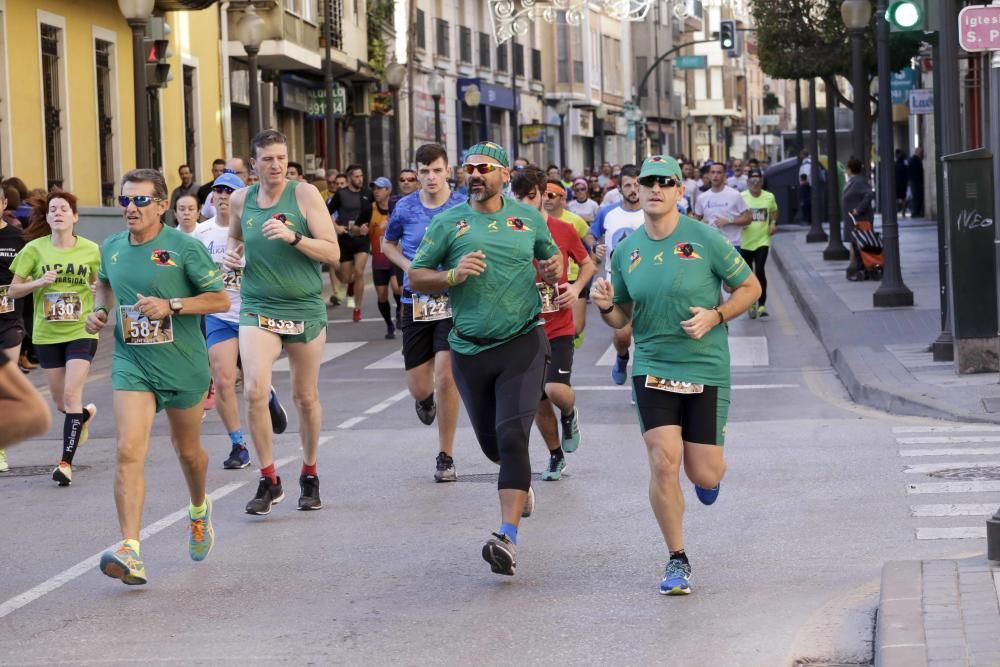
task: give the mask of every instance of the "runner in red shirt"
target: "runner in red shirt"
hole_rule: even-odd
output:
[[[542,298],[542,315],[545,321],[544,328],[551,347],[551,360],[547,370],[544,390],[536,417],[536,423],[550,452],[550,462],[541,479],[548,481],[559,480],[566,466],[564,452],[574,452],[580,443],[579,412],[575,403],[575,393],[570,384],[574,350],[573,340],[575,331],[573,316],[573,305],[579,298],[581,289],[588,285],[596,269],[572,224],[547,215],[548,227],[563,256],[563,272],[557,291],[537,278]],[[538,167],[529,166],[512,174],[511,191],[517,200],[541,210],[547,177]],[[572,285],[567,279],[568,256],[580,266],[578,278]],[[562,436],[560,440],[553,404],[559,407]]]

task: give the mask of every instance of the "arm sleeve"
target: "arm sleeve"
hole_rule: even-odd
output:
[[[531,219],[536,228],[535,242],[534,247],[534,258],[540,260],[546,260],[559,253],[559,249],[554,241],[551,233],[546,222],[538,212],[535,212]]]
[[[567,251],[569,256],[578,264],[582,264],[589,256],[585,248],[581,239],[574,236],[571,242],[567,237]]]
[[[362,205],[356,225],[368,224],[371,222],[374,194],[366,190],[362,192],[367,196],[367,203]]]
[[[594,221],[591,225],[589,230],[596,240],[604,236],[604,222],[608,209],[602,207],[599,211]]]
[[[411,263],[411,268],[425,268],[436,269],[442,265],[447,255],[448,247],[447,240],[448,226],[441,221],[440,217],[436,216],[429,225]]]
[[[748,210],[748,206],[744,197],[741,195],[735,198],[736,202],[735,210],[736,214],[742,214]]]
[[[699,216],[704,216],[704,199],[699,197],[695,201],[694,213]]]
[[[396,242],[402,238],[403,232],[403,228],[400,214],[401,208],[397,205],[390,214],[384,237],[387,241]]]
[[[722,234],[716,233],[714,234],[706,234],[703,241],[707,247],[711,260],[712,271],[726,284],[731,287],[736,287],[745,281],[751,274],[751,270],[740,254],[728,239]]]
[[[102,243],[100,247],[99,253],[100,265],[98,272],[98,278],[102,283],[109,284],[109,281],[105,270],[106,264],[104,257],[106,244]]]
[[[11,273],[20,278],[30,278],[34,276],[38,266],[38,253],[36,249],[33,245],[29,244],[24,247],[15,257],[10,266]]]
[[[622,259],[625,255],[622,253],[614,253],[611,258],[610,274],[611,278],[611,282],[614,292],[613,303],[618,304],[626,304],[632,302],[631,296],[625,283],[622,270]]]
[[[188,244],[184,252],[184,268],[189,282],[197,288],[198,292],[207,292],[222,291],[224,288],[223,275],[219,268],[213,261],[206,248],[198,240],[192,239],[192,243]]]

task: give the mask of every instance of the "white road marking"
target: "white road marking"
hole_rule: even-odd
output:
[[[926,474],[961,468],[971,468],[975,469],[984,468],[1000,467],[1000,461],[983,461],[977,462],[959,461],[957,462],[947,462],[907,465],[904,470],[905,473],[912,474]]]
[[[1000,431],[1000,425],[980,424],[982,425],[952,425],[910,426],[897,426],[892,428],[892,432],[900,434],[905,433],[936,433],[959,432],[993,432]]]
[[[900,450],[899,454],[903,457],[944,456],[988,455],[1000,455],[1000,447],[989,447],[987,448],[952,448],[930,449],[922,449]]]
[[[896,442],[901,445],[918,445],[941,444],[983,443],[1000,442],[1000,435],[993,436],[985,435],[979,436],[934,436],[906,437],[896,438]]]
[[[405,369],[405,365],[402,350],[400,349],[377,361],[372,363],[365,367],[366,370]]]
[[[350,418],[337,426],[338,429],[348,429],[366,420],[368,418],[364,416]]]
[[[23,593],[0,604],[0,619],[87,573],[91,572],[99,566],[101,553],[106,550],[117,548],[121,542],[117,542]],[[140,539],[147,539],[187,517],[188,511],[186,507],[164,517],[141,530]],[[229,483],[208,494],[214,502],[251,483],[249,481]],[[298,460],[299,456],[288,456],[274,462],[275,468],[280,468],[289,463]],[[323,436],[319,442],[320,446],[330,440],[331,436]]]
[[[1000,481],[951,481],[947,482],[913,483],[907,484],[907,491],[908,495],[921,494],[952,493],[973,493],[1000,492]]]
[[[613,344],[610,344],[602,355],[594,365],[597,366],[604,366],[609,367],[613,365],[617,356],[617,352]],[[631,345],[629,350],[630,356],[630,364],[633,357],[634,359],[634,344]]]
[[[400,400],[409,395],[409,390],[404,390],[377,404],[365,410],[364,415],[374,415],[388,408]]]
[[[791,389],[801,387],[797,384],[755,384],[739,385],[731,385],[731,390],[754,390],[777,389]],[[630,391],[632,385],[628,384],[620,386],[608,384],[610,385],[584,385],[580,386],[574,385],[573,388],[576,391]]]
[[[986,536],[986,527],[982,526],[976,527],[969,526],[965,527],[931,527],[917,528],[915,537],[919,540],[958,539],[984,539]]]
[[[368,341],[360,342],[340,342],[326,343],[320,364],[328,362],[336,358],[347,354],[356,349],[365,345]],[[289,359],[285,356],[276,361],[273,366],[273,372],[289,372]]]
[[[988,504],[984,503],[982,504],[929,504],[915,505],[911,506],[911,515],[915,517],[936,517],[959,516],[988,516],[994,514],[1000,506],[996,503]]]

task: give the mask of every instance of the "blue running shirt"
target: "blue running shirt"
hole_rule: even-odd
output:
[[[420,200],[420,191],[402,197],[397,203],[390,216],[384,239],[390,242],[399,242],[400,250],[407,259],[412,260],[418,249],[428,226],[435,215],[465,202],[467,198],[453,192],[443,205],[433,209],[425,207]],[[404,274],[404,293],[402,299],[403,303],[411,303],[408,274]]]

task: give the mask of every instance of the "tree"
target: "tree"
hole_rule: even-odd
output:
[[[778,112],[782,108],[778,96],[772,92],[767,92],[762,101],[763,110],[765,114],[773,114]]]

